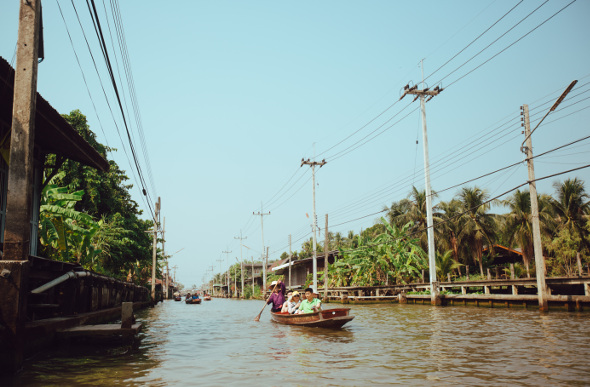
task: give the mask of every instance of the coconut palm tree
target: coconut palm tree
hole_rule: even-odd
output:
[[[478,263],[481,275],[484,276],[482,259],[484,244],[489,244],[491,251],[493,246],[492,237],[495,230],[495,221],[493,215],[488,213],[491,204],[487,202],[489,196],[487,192],[477,187],[470,188],[466,187],[459,192],[459,200],[461,204],[461,211],[465,213],[461,216],[462,228],[459,238],[467,244],[471,252],[474,263]]]
[[[504,216],[503,231],[510,246],[515,245],[519,246],[522,250],[524,264],[528,278],[530,278],[530,263],[534,256],[531,207],[530,194],[528,190],[523,191],[517,190],[514,194],[500,203],[509,208],[511,212]],[[550,197],[546,195],[542,195],[538,198],[539,218],[542,233],[549,234],[553,222],[550,204]]]
[[[461,203],[456,198],[448,202],[440,202],[437,206],[437,211],[440,222],[434,226],[437,237],[437,245],[441,251],[445,251],[450,250],[454,260],[458,262],[460,261],[460,248],[461,244],[459,238],[461,234]]]
[[[559,227],[567,228],[572,235],[576,235],[581,237],[582,245],[587,248],[589,247],[588,232],[585,226],[589,219],[590,209],[589,195],[585,191],[584,182],[576,178],[566,180],[562,183],[554,182],[554,188],[556,189],[557,199],[552,200],[552,206],[555,212]]]

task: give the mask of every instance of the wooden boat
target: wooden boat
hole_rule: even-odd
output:
[[[340,328],[345,324],[352,320],[355,316],[349,314],[350,308],[337,308],[333,309],[329,309],[318,312],[303,314],[273,313],[271,311],[271,318],[274,322],[282,324],[291,325],[310,327],[335,328]]]
[[[211,296],[207,296],[209,295],[203,297],[205,298],[202,298],[206,301],[211,301]]]
[[[188,299],[190,300],[185,300],[185,303],[188,304],[200,304],[202,300],[200,299]]]

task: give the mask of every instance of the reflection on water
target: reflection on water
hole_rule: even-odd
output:
[[[529,310],[456,307],[438,308],[416,305],[376,305],[352,306],[352,312],[357,317],[342,330],[313,329],[281,325],[271,322],[267,310],[259,322],[252,321],[263,305],[261,301],[214,300],[197,305],[169,301],[138,313],[138,319],[145,324],[138,343],[134,345],[61,346],[29,359],[23,372],[9,380],[0,380],[0,385],[37,386],[81,386],[114,385],[124,386],[239,385],[258,383],[269,385],[366,385],[370,384],[443,385],[583,385],[590,383],[590,370],[585,363],[590,351],[590,337],[587,333],[589,313],[557,313],[542,314]]]

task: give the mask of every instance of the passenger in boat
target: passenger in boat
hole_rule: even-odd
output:
[[[191,299],[191,294],[189,293],[187,293],[185,299],[186,300],[191,300],[192,298]]]
[[[273,291],[266,304],[272,304],[271,312],[277,313],[280,312],[285,301],[285,293],[286,289],[284,283],[280,280],[278,281],[274,281],[270,284]]]
[[[301,297],[299,292],[295,291],[292,294],[292,296],[291,300],[286,302],[287,306],[287,307],[286,311],[284,308],[283,312],[287,312],[290,314],[294,314],[298,309],[301,304]]]
[[[288,308],[288,303],[291,302],[292,298],[293,291],[292,290],[288,290],[286,294],[286,300],[283,304],[282,306],[281,313],[283,313],[287,312]]]
[[[306,299],[302,301],[298,309],[297,313],[310,313],[317,312],[321,310],[321,302],[315,295],[314,289],[310,287],[305,290],[305,295]]]
[[[194,294],[193,296],[192,294],[192,299],[195,300],[199,299],[199,295],[198,294]]]

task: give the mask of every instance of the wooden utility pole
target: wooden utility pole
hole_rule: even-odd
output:
[[[316,208],[315,193],[315,166],[319,166],[320,168],[327,163],[324,158],[321,162],[311,161],[308,158],[307,160],[301,159],[301,167],[304,165],[310,165],[312,169],[312,182],[313,188],[312,192],[313,198],[313,220],[312,224],[313,236],[313,288],[315,292],[319,292],[317,285],[317,237],[316,233],[317,227]]]
[[[292,257],[292,253],[291,240],[292,238],[290,233],[288,240],[289,239],[289,278],[289,288],[290,290],[292,285],[291,280],[291,275]]]
[[[244,298],[244,282],[243,263],[242,246],[242,241],[248,237],[242,237],[242,230],[240,230],[240,236],[238,237],[234,237],[234,239],[239,239],[240,241],[240,258],[241,278],[241,288],[242,290],[241,295],[242,293],[241,298]]]
[[[15,71],[11,137],[10,138],[10,159],[8,173],[8,192],[6,206],[6,215],[3,260],[28,260],[31,242],[31,218],[34,166],[33,157],[35,134],[36,99],[38,60],[38,52],[40,29],[41,1],[37,0],[20,1],[19,25]]]
[[[159,224],[160,209],[161,201],[160,197],[158,197],[158,200],[155,205],[155,215],[153,227],[153,255],[152,268],[151,289],[151,293],[152,301],[156,302],[155,295],[155,287],[157,260],[157,236]]]
[[[328,259],[329,245],[328,222],[328,214],[326,214],[325,217],[325,227],[324,232],[325,236],[324,251],[324,297],[325,303],[328,299]]]
[[[533,231],[533,242],[537,284],[539,309],[542,311],[548,311],[548,288],[546,284],[546,266],[544,257],[542,251],[542,244],[540,230],[538,202],[534,170],[533,156],[531,135],[551,112],[555,110],[573,88],[577,82],[575,79],[566,89],[531,132],[528,104],[521,105],[521,112],[524,129],[525,139],[521,145],[521,150],[526,156],[528,171],[529,186],[531,206],[531,219]]]
[[[404,92],[400,99],[404,98],[407,94],[415,95],[414,101],[420,97],[423,134],[423,146],[425,173],[425,180],[427,219],[427,232],[428,246],[429,268],[431,291],[431,301],[432,305],[441,305],[441,303],[436,276],[435,245],[434,238],[432,199],[432,195],[430,181],[430,176],[427,131],[425,105],[428,101],[439,94],[443,89],[437,86],[432,91],[428,88],[418,89],[416,85],[410,88],[407,84],[404,88]],[[422,64],[422,77],[424,80],[423,69]],[[427,95],[429,100],[424,100]]]
[[[253,215],[257,215],[261,217],[261,225],[262,247],[262,267],[263,271],[262,275],[263,283],[263,295],[266,290],[266,267],[264,263],[264,255],[265,249],[264,240],[263,221],[263,217],[271,214],[269,210],[268,214],[263,212],[262,203],[261,205],[261,209],[262,210],[257,213],[253,212]]]

